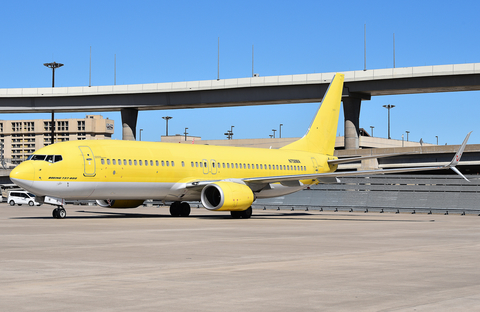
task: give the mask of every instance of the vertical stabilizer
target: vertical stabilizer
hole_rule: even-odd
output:
[[[337,73],[330,84],[313,121],[309,129],[304,137],[281,148],[284,149],[304,151],[328,155],[333,155],[334,151],[339,114],[341,101],[343,90],[344,75]]]

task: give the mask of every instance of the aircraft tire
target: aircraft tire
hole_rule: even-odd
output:
[[[66,216],[66,210],[63,208],[59,208],[58,211],[58,218],[60,219],[64,219]]]
[[[242,212],[240,211],[231,211],[231,217],[234,219],[240,219],[241,217]]]
[[[252,215],[252,207],[249,207],[249,208],[241,212],[241,217],[245,219],[247,219],[251,217]]]
[[[170,213],[172,217],[179,217],[181,215],[180,202],[173,202],[170,206]]]
[[[52,214],[53,218],[59,219],[57,218],[59,218],[58,213],[58,208],[55,208],[52,212]]]
[[[190,205],[188,203],[184,202],[182,202],[179,206],[179,210],[181,218],[182,217],[188,217],[191,211]]]
[[[10,206],[15,206],[15,202],[12,200],[9,202]]]

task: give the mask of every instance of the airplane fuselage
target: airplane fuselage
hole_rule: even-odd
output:
[[[225,147],[189,144],[104,140],[64,142],[43,148],[41,154],[35,154],[33,158],[21,164],[18,172],[30,172],[31,177],[12,176],[12,178],[22,180],[25,188],[40,196],[45,195],[67,199],[110,199],[139,200],[152,199],[170,201],[184,200],[193,201],[200,200],[200,190],[194,187],[187,187],[196,181],[212,181],[231,180],[260,177],[270,177],[331,172],[337,168],[333,165],[328,165],[327,160],[335,157],[299,151],[233,147]],[[279,183],[259,184],[257,190],[253,189],[257,198],[274,197],[292,193],[318,181],[314,178],[294,183]]]

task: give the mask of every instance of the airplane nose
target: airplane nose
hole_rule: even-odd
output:
[[[34,166],[31,162],[27,161],[20,164],[13,169],[12,170],[10,174],[10,178],[12,182],[21,187],[26,189],[29,187],[33,184],[34,176]]]

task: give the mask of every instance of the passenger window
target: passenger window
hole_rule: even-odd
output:
[[[263,167],[261,163],[260,165],[260,169],[263,169]]]
[[[201,161],[200,163],[200,168],[204,167],[203,166],[203,163]]]
[[[225,163],[222,163],[222,167],[225,168],[226,168]]]
[[[195,167],[198,167],[199,166],[198,162],[195,162]]]
[[[142,166],[142,160],[139,160],[139,165]]]
[[[116,165],[116,159],[112,159],[112,164],[115,165]]]
[[[238,169],[238,163],[235,163],[235,168]]]
[[[130,158],[128,162],[131,167],[132,164],[132,160]]]
[[[185,167],[184,161],[182,161],[182,167]]]
[[[212,168],[215,168],[215,164],[216,163],[212,162]]]
[[[145,166],[148,166],[148,160],[145,160]]]
[[[159,162],[160,161],[156,160],[156,166],[159,166]]]
[[[121,165],[122,163],[121,159],[118,159],[118,165]]]
[[[248,164],[248,169],[250,169],[250,164]]]
[[[127,163],[126,158],[125,160],[124,158],[123,163],[126,167]]]
[[[194,162],[192,160],[191,165],[191,167],[194,167]]]
[[[110,165],[110,159],[107,159],[107,165]]]
[[[153,160],[150,160],[150,165],[153,166]]]
[[[137,160],[135,158],[134,163],[134,165],[137,166]]]
[[[271,165],[268,165],[269,170],[271,170]]]
[[[105,163],[105,161],[102,157],[101,162],[101,164],[104,165]]]
[[[276,166],[276,170],[278,170],[279,169],[277,164]]]
[[[230,164],[228,162],[227,164],[227,168],[230,168]]]
[[[175,167],[174,161],[171,161],[172,168],[174,165]]]
[[[169,164],[169,161],[166,161],[166,166],[169,166],[170,162]]]
[[[161,162],[162,166],[165,166],[165,162],[162,160]]]

